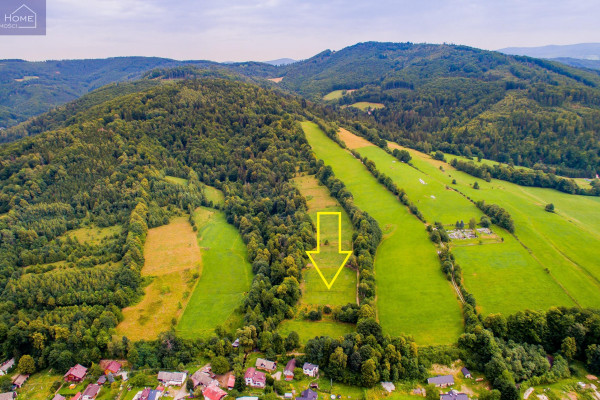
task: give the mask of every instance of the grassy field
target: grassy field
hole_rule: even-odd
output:
[[[333,285],[329,291],[313,266],[312,267],[303,271],[304,278],[302,303],[322,305],[326,304],[333,305],[343,305],[356,302],[356,287],[357,281],[356,272],[348,268],[344,268]],[[350,220],[337,201],[331,197],[327,188],[319,183],[314,176],[304,176],[293,179],[302,194],[307,200],[309,214],[316,227],[318,212],[341,212],[342,236],[342,250],[351,250],[351,238],[353,230]],[[326,279],[331,282],[345,256],[338,254],[338,218],[334,215],[322,215],[321,220],[320,255],[315,257],[319,267]]]
[[[306,343],[309,339],[313,339],[314,337],[326,335],[334,338],[341,337],[355,330],[355,327],[351,324],[340,323],[335,321],[330,321],[324,320],[322,321],[294,320],[286,320],[279,326],[278,330],[282,336],[287,336],[290,332],[295,331],[299,334],[302,343]]]
[[[119,224],[114,226],[106,227],[88,226],[69,231],[65,233],[65,237],[66,235],[75,239],[80,243],[85,244],[90,244],[94,245],[99,243],[105,238],[121,232],[122,228]]]
[[[214,187],[203,184],[203,188],[205,196],[206,196],[207,200],[212,201],[214,205],[224,205],[224,195],[221,190]],[[187,179],[170,176],[166,176],[165,180],[169,181],[169,182],[181,185],[187,185],[188,181]]]
[[[377,182],[360,162],[330,139],[313,123],[304,122],[302,126],[316,156],[332,167],[337,177],[342,180],[353,194],[356,205],[376,219],[385,233],[385,237],[378,250],[375,262],[375,270],[377,282],[377,299],[378,317],[383,328],[387,333],[394,334],[406,333],[413,335],[418,344],[432,344],[453,343],[462,331],[462,321],[460,307],[455,293],[441,272],[435,248],[430,241],[422,223],[413,216],[408,211],[390,192]]]
[[[596,197],[569,195],[555,190],[520,186],[508,182],[492,179],[489,183],[457,170],[446,163],[434,160],[428,155],[409,149],[413,158],[412,163],[427,175],[429,180],[453,187],[476,200],[482,199],[502,206],[513,216],[516,228],[516,238],[504,231],[500,231],[505,240],[502,245],[476,246],[455,248],[454,253],[462,267],[466,286],[473,292],[484,312],[513,312],[523,308],[544,309],[552,305],[576,305],[598,307],[600,303],[600,267],[596,261],[600,255],[600,199]],[[544,211],[546,203],[553,203],[556,208],[555,214]],[[401,184],[410,196],[415,189],[413,184]],[[418,207],[426,214],[427,205],[421,202]],[[475,181],[479,184],[480,190],[471,188]],[[451,183],[455,178],[457,185]]]
[[[54,395],[50,391],[53,383],[56,381],[62,381],[62,376],[47,370],[45,370],[32,375],[18,392],[19,398],[31,400],[46,400]]]
[[[177,321],[187,301],[202,267],[200,252],[195,234],[186,217],[179,217],[172,220],[169,224],[149,230],[144,250],[145,263],[142,272],[142,276],[150,278],[151,282],[145,289],[145,295],[139,303],[123,309],[124,319],[117,327],[117,334],[125,336],[132,340],[149,339],[156,338],[159,333],[168,330],[172,325],[173,321]]]
[[[252,277],[251,266],[247,260],[246,247],[235,227],[227,223],[224,213],[213,209],[202,207],[195,211],[194,216],[198,229],[197,238],[202,254],[202,273],[199,281],[185,309],[176,329],[181,336],[187,338],[195,338],[208,334],[218,325],[235,324],[240,321],[234,310],[241,304],[244,293],[250,288]]]
[[[342,98],[345,94],[349,94],[356,90],[354,89],[350,89],[352,90],[335,90],[330,92],[323,97],[323,100],[329,101],[332,100],[336,100]]]
[[[348,106],[351,107],[357,108],[361,110],[366,111],[370,109],[377,109],[384,108],[384,104],[380,103],[366,102],[357,102],[350,105]]]

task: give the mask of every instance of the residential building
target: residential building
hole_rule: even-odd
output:
[[[15,364],[15,359],[13,358],[2,363],[0,367],[0,376],[5,375]]]
[[[440,400],[469,400],[469,399],[468,395],[464,393],[460,393],[455,390],[450,390],[448,393],[440,395]]]
[[[314,364],[308,363],[304,363],[303,368],[303,373],[311,377],[317,377],[319,372],[319,366]]]
[[[445,387],[454,385],[454,379],[452,375],[447,375],[443,376],[439,376],[428,378],[427,382],[436,386],[437,387]]]
[[[246,385],[249,386],[259,388],[264,388],[266,384],[266,375],[252,367],[247,369],[244,377]]]
[[[206,400],[220,400],[228,394],[217,386],[213,385],[206,388],[202,391],[203,395]]]
[[[69,370],[64,376],[65,381],[70,382],[81,382],[84,378],[87,372],[87,368],[86,368],[79,364],[75,366],[70,368]]]
[[[470,379],[472,378],[472,376],[469,370],[465,367],[464,366],[461,370],[462,373],[465,378]]]
[[[158,380],[167,386],[182,386],[186,380],[187,374],[183,372],[170,372],[160,371],[158,374]]]
[[[296,400],[316,400],[318,396],[317,392],[314,391],[310,389],[305,389],[307,390],[302,391],[300,397],[296,397]]]
[[[101,388],[102,387],[96,384],[89,384],[84,391],[81,396],[81,400],[91,400],[95,399],[99,392]]]
[[[294,358],[287,363],[283,373],[286,381],[290,381],[293,380],[294,376],[294,370],[296,367],[296,359]]]
[[[277,362],[272,361],[260,358],[258,358],[255,364],[256,368],[263,370],[270,371],[275,371],[277,367]]]

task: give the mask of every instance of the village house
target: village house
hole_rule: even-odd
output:
[[[186,380],[187,374],[183,372],[170,372],[160,371],[158,374],[158,380],[167,386],[182,386]]]
[[[206,400],[220,400],[227,395],[227,393],[218,387],[213,385],[206,388],[202,391],[203,395]]]
[[[304,363],[303,368],[303,373],[308,376],[313,377],[317,377],[319,372],[319,366],[314,364],[308,363]]]
[[[101,388],[99,385],[95,384],[91,384],[86,387],[81,397],[81,400],[91,400],[95,399],[99,392]]]
[[[81,392],[79,392],[75,394],[70,400],[81,400],[82,396]]]
[[[236,379],[235,376],[236,375],[230,374],[228,379],[227,388],[230,390],[234,388]]]
[[[305,389],[307,390],[302,391],[300,397],[296,397],[296,400],[316,400],[318,396],[317,392],[314,391],[310,389]]]
[[[296,367],[296,359],[294,358],[287,363],[283,373],[286,381],[290,381],[293,380],[294,376],[294,370]]]
[[[110,373],[114,374],[118,374],[121,369],[122,365],[118,361],[112,360],[101,360],[99,364],[100,368],[103,370],[105,375],[107,375]]]
[[[22,387],[29,377],[29,375],[27,374],[20,374],[15,377],[12,379],[13,389],[20,388]]]
[[[0,400],[11,400],[16,399],[17,395],[16,392],[6,392],[0,394]]]
[[[257,388],[264,388],[266,384],[266,378],[265,374],[259,371],[252,367],[247,369],[244,377],[246,385]]]
[[[219,385],[218,381],[214,380],[209,374],[209,373],[200,369],[193,374],[190,379],[191,379],[194,386],[193,387],[195,388],[200,385],[201,385],[206,388],[207,387],[213,385]]]
[[[440,400],[469,400],[469,399],[468,395],[464,393],[460,393],[455,390],[450,390],[448,393],[444,394],[440,394]]]
[[[57,393],[52,399],[53,400],[65,400],[67,399],[63,396]]]
[[[465,378],[470,379],[472,378],[472,376],[469,370],[465,367],[464,366],[461,370],[462,373]]]
[[[5,361],[0,367],[0,376],[2,376],[6,374],[14,365],[15,364],[15,360],[13,357],[12,359]]]
[[[437,387],[445,387],[454,385],[454,379],[452,375],[446,375],[444,376],[439,376],[428,378],[427,382],[430,384],[434,385]]]
[[[268,360],[260,358],[258,358],[255,364],[256,368],[263,370],[269,371],[271,372],[276,370],[277,366],[277,362],[275,362]]]
[[[84,378],[87,372],[87,368],[86,368],[79,364],[75,365],[75,366],[70,368],[64,376],[64,380],[68,382],[81,382]]]

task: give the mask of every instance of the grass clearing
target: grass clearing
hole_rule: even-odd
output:
[[[106,227],[89,226],[83,227],[73,230],[66,232],[65,235],[75,239],[82,244],[90,244],[95,245],[100,243],[104,239],[119,233],[122,231],[122,227],[119,224],[114,226]]]
[[[380,109],[385,107],[383,103],[365,102],[357,102],[348,106],[348,107],[352,107],[360,109],[360,110],[365,111],[376,109]]]
[[[356,90],[357,89],[351,89],[345,90],[335,90],[330,92],[324,96],[323,95],[323,100],[329,101],[334,100],[340,99],[341,98],[345,95],[350,94]]]
[[[224,205],[224,195],[222,191],[214,187],[202,184],[203,191],[208,201],[212,201],[214,205]],[[178,184],[186,187],[188,183],[187,179],[170,176],[166,176],[164,179],[172,183]]]
[[[123,309],[124,320],[117,326],[117,335],[127,336],[130,340],[153,339],[157,337],[159,333],[170,329],[174,321],[178,320],[193,288],[195,281],[194,274],[199,274],[202,267],[200,252],[195,234],[186,217],[179,217],[173,219],[169,224],[149,230],[144,249],[145,264],[142,270],[142,276],[151,278],[151,282],[145,289],[145,295],[139,303]]]
[[[31,375],[22,388],[18,390],[19,399],[20,398],[31,400],[46,400],[53,396],[54,392],[51,392],[52,384],[57,381],[62,381],[62,376],[52,372],[52,370],[45,370]]]
[[[313,338],[324,335],[336,338],[341,337],[355,330],[354,325],[342,323],[335,321],[327,321],[329,320],[318,321],[296,320],[286,320],[280,324],[278,330],[282,336],[286,337],[290,332],[295,331],[299,334],[301,342],[304,343]]]
[[[315,268],[311,266],[303,271],[304,278],[302,304],[327,305],[333,306],[356,302],[356,288],[357,282],[356,271],[349,268],[344,268],[331,288],[327,288]],[[352,250],[351,239],[353,228],[348,216],[336,200],[330,196],[328,189],[324,186],[319,184],[318,180],[313,176],[304,176],[293,179],[295,183],[303,196],[307,198],[308,212],[316,227],[318,212],[341,212],[342,238],[342,250]],[[320,255],[315,258],[318,265],[326,279],[330,282],[337,272],[344,256],[338,254],[338,218],[334,215],[321,215]]]
[[[409,213],[407,209],[368,172],[361,162],[326,136],[314,123],[303,122],[302,126],[307,138],[317,157],[332,167],[337,177],[342,180],[353,194],[355,204],[375,218],[385,232],[385,237],[378,250],[375,262],[375,271],[377,283],[377,299],[378,317],[385,332],[392,334],[406,333],[413,336],[418,344],[429,345],[454,343],[462,331],[463,327],[460,307],[450,283],[444,278],[440,268],[435,248],[430,241],[422,223]]]
[[[241,322],[235,310],[240,305],[244,295],[250,287],[252,279],[252,270],[247,258],[247,252],[246,247],[239,233],[234,226],[227,223],[224,213],[210,208],[200,207],[194,213],[195,222],[198,228],[197,239],[202,255],[202,274],[177,326],[176,330],[183,338],[195,338],[205,336],[214,330],[217,325],[235,326]]]
[[[413,158],[413,164],[434,179],[453,187],[476,200],[484,199],[489,203],[498,204],[509,212],[515,221],[517,240],[504,231],[503,235],[506,246],[494,251],[473,246],[468,248],[456,248],[454,253],[462,267],[466,288],[472,291],[484,312],[498,312],[509,313],[523,308],[545,309],[552,305],[595,307],[600,306],[600,267],[596,261],[600,255],[600,198],[596,197],[571,195],[551,189],[525,187],[504,181],[492,179],[489,183],[457,170],[446,163],[432,159],[429,155],[408,149]],[[506,270],[522,264],[521,272],[516,271],[511,275],[501,272],[500,268]],[[553,203],[556,208],[555,214],[544,211],[546,203]],[[511,239],[519,244],[523,250],[511,245]],[[472,186],[476,180],[481,188],[477,191]],[[504,253],[504,249],[512,249],[516,254]],[[509,291],[502,294],[498,286]],[[539,297],[530,293],[539,291]],[[451,185],[454,178],[458,184]],[[553,285],[548,284],[548,280],[554,281]],[[448,160],[456,156],[447,155]]]

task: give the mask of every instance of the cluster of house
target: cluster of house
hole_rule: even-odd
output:
[[[446,388],[455,384],[453,375],[444,375],[440,376],[432,377],[427,379],[427,383],[435,386],[441,388]],[[440,393],[440,400],[469,400],[468,395],[464,393],[460,393],[457,391],[452,389],[447,393]],[[467,368],[463,367],[461,371],[464,377],[468,379],[473,378],[470,372]]]
[[[269,372],[274,372],[277,367],[277,362],[272,361],[260,358],[258,358],[255,364],[255,367],[251,367],[247,369],[244,377],[246,385],[256,388],[264,388],[266,384],[266,374],[258,370],[263,370]],[[285,380],[290,381],[294,378],[294,370],[296,367],[296,359],[294,358],[287,363],[283,373]],[[317,377],[319,372],[319,366],[317,365],[309,363],[304,363],[303,368],[303,373],[308,376],[313,377]]]
[[[220,400],[228,394],[221,387],[221,383],[216,379],[216,375],[212,371],[210,365],[206,365],[194,373],[190,378],[193,384],[194,389],[201,387],[203,396],[207,400]],[[235,382],[235,375],[229,374],[226,381],[227,389],[233,389]]]
[[[92,400],[96,398],[102,387],[106,383],[110,383],[114,382],[117,375],[121,375],[124,380],[127,380],[127,373],[121,370],[122,366],[120,362],[113,360],[101,360],[99,365],[103,372],[96,382],[88,385],[83,392],[77,392],[70,400]],[[82,382],[85,378],[87,374],[87,368],[79,364],[77,364],[69,369],[63,377],[64,381],[74,384]],[[65,400],[65,397],[57,393],[53,399],[54,400]]]
[[[12,378],[12,391],[3,393],[0,393],[0,400],[11,400],[17,397],[15,390],[21,387],[25,382],[28,379],[29,375],[20,374]],[[0,366],[0,376],[6,375],[11,370],[15,367],[15,359],[13,358],[3,362]]]

